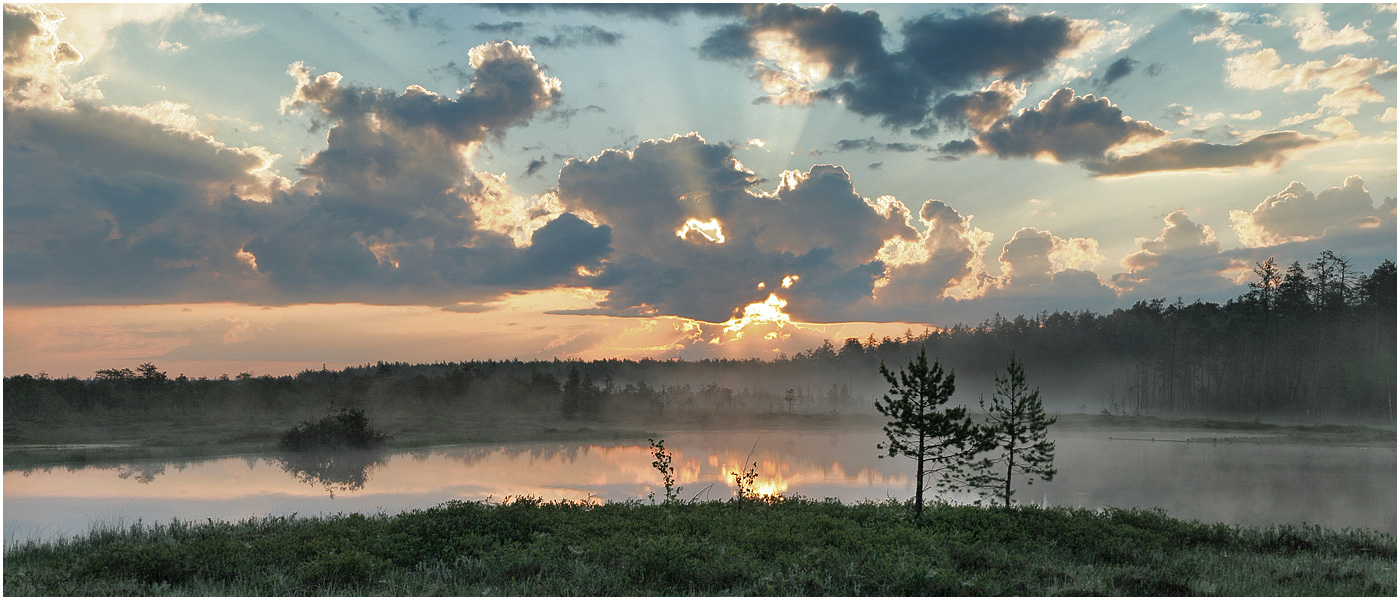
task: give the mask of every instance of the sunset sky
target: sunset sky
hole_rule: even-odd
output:
[[[4,9],[4,374],[78,375],[150,361],[174,375],[271,374],[384,361],[430,362],[475,359],[774,357],[820,344],[1048,310],[1108,310],[1159,297],[1222,302],[1241,293],[1254,261],[1307,262],[1326,248],[1346,255],[1364,273],[1396,255],[1396,5],[980,5],[920,4],[738,5],[5,4]]]

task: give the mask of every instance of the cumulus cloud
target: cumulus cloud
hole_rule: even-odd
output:
[[[1315,51],[1330,47],[1352,45],[1371,42],[1375,40],[1362,29],[1370,23],[1363,24],[1363,28],[1355,28],[1350,23],[1338,30],[1331,30],[1325,13],[1319,11],[1306,16],[1293,19],[1292,24],[1298,28],[1294,35],[1299,44],[1300,49],[1308,51]]]
[[[1017,86],[1005,80],[998,80],[979,91],[963,95],[947,95],[934,105],[934,115],[941,121],[956,125],[963,125],[974,131],[985,131],[1009,113],[1013,107],[1025,98],[1025,85]]]
[[[1197,139],[1183,139],[1171,140],[1139,153],[1125,156],[1109,156],[1099,160],[1086,161],[1083,166],[1097,176],[1121,176],[1164,171],[1210,170],[1258,166],[1279,167],[1291,153],[1322,143],[1320,139],[1291,131],[1282,131],[1263,134],[1234,145],[1213,144]]]
[[[883,125],[895,128],[909,127],[928,133],[936,128],[930,117],[935,101],[991,77],[1012,81],[1038,77],[1059,59],[1072,54],[1098,36],[1097,24],[1051,15],[1019,17],[1003,7],[984,14],[949,18],[940,14],[929,14],[902,25],[903,45],[891,52],[883,46],[885,28],[878,14],[871,10],[856,13],[833,6],[806,8],[789,5],[746,5],[741,22],[720,28],[700,45],[703,58],[759,63],[754,76],[764,83],[773,103],[807,103],[824,99],[840,100],[846,108],[863,116],[878,117]],[[951,106],[944,114],[957,114]]]
[[[673,314],[715,322],[734,316],[735,309],[763,300],[769,293],[756,286],[765,282],[770,289],[789,275],[797,275],[799,283],[783,297],[793,314],[809,319],[830,318],[845,305],[867,296],[885,269],[876,256],[889,238],[915,239],[917,233],[907,225],[907,210],[893,198],[866,199],[857,194],[844,168],[820,164],[807,171],[784,171],[772,193],[755,190],[758,177],[734,159],[729,145],[708,143],[696,133],[643,142],[630,151],[609,150],[586,160],[569,160],[560,172],[558,194],[565,208],[612,229],[615,251],[590,286],[610,293],[600,307],[611,314]]]
[[[1047,231],[1026,227],[1017,231],[1005,245],[998,259],[1001,264],[1005,283],[1011,285],[1050,283],[1055,273],[1071,269],[1089,271],[1105,259],[1098,249],[1098,242],[1091,238],[1061,238]]]
[[[32,105],[55,106],[63,105],[66,101],[63,95],[66,80],[62,73],[66,67],[82,62],[83,56],[71,43],[59,39],[57,31],[65,16],[57,8],[6,4],[4,8],[4,64],[3,85],[5,106]]]
[[[1354,175],[1346,178],[1340,187],[1333,187],[1316,194],[1308,190],[1304,183],[1293,181],[1283,190],[1266,198],[1251,210],[1230,210],[1230,222],[1242,244],[1250,247],[1272,246],[1288,242],[1320,238],[1330,229],[1354,228],[1376,228],[1387,214],[1393,219],[1393,205],[1388,209],[1375,207],[1371,193],[1367,190],[1361,177]]]
[[[1163,137],[1168,133],[1145,121],[1138,121],[1124,115],[1122,110],[1105,98],[1097,98],[1093,95],[1076,96],[1071,88],[1062,88],[1034,108],[1023,109],[1018,115],[1004,117],[978,136],[979,145],[1003,158],[1047,156],[1057,161],[1100,159],[1109,149],[1126,144]]]
[[[1178,209],[1163,218],[1166,225],[1157,236],[1151,239],[1139,238],[1140,250],[1124,257],[1120,263],[1129,271],[1113,275],[1113,285],[1123,293],[1131,293],[1136,297],[1207,297],[1230,292],[1235,284],[1222,275],[1231,269],[1232,262],[1220,254],[1219,241],[1211,227],[1193,222],[1185,210]]]
[[[970,298],[979,296],[992,279],[985,271],[985,254],[993,235],[971,224],[971,216],[964,216],[950,206],[938,200],[928,200],[921,207],[918,217],[923,229],[916,241],[893,239],[882,251],[882,256],[891,267],[883,287],[878,290],[877,303],[886,308],[922,303],[931,298]]]
[[[402,94],[345,83],[338,73],[315,74],[299,63],[290,70],[297,86],[282,104],[285,112],[304,112],[329,126],[326,147],[301,163],[302,180],[294,184],[267,171],[275,157],[260,148],[229,148],[200,131],[184,105],[161,101],[144,107],[101,106],[88,101],[37,104],[29,94],[6,100],[5,252],[13,267],[4,272],[10,299],[22,302],[115,301],[230,299],[268,304],[304,301],[443,302],[489,299],[510,291],[578,283],[610,253],[611,229],[562,212],[548,197],[530,203],[511,193],[502,176],[476,171],[470,163],[473,148],[549,108],[560,96],[560,82],[544,74],[526,48],[505,43],[480,46],[469,52],[474,77],[457,98],[445,98],[414,85]],[[63,60],[51,27],[7,28],[7,57],[14,61]],[[13,9],[7,16],[36,22],[54,15]]]

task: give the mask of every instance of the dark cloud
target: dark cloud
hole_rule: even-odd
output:
[[[1173,140],[1138,154],[1086,161],[1083,166],[1097,176],[1119,176],[1160,171],[1180,171],[1282,164],[1291,152],[1317,145],[1322,140],[1290,131],[1281,131],[1261,135],[1235,145],[1220,145],[1192,139]]]
[[[833,151],[839,152],[858,151],[862,150],[868,152],[886,152],[907,153],[932,150],[928,145],[899,142],[879,142],[872,137],[863,139],[842,139],[833,144]]]
[[[441,17],[427,14],[431,5],[421,4],[376,4],[371,7],[379,16],[381,21],[397,28],[409,27],[428,28],[444,33],[449,30],[449,26]]]
[[[568,25],[554,26],[554,33],[553,37],[537,36],[530,41],[532,45],[550,48],[564,48],[584,46],[615,46],[623,38],[622,34],[607,31],[599,27],[591,25],[578,26]]]
[[[540,158],[531,160],[523,175],[525,177],[529,177],[534,175],[549,163],[541,156]]]
[[[806,172],[786,171],[774,193],[756,192],[757,175],[739,166],[728,145],[710,144],[694,134],[643,142],[630,152],[610,150],[584,161],[570,160],[560,172],[558,197],[567,209],[592,215],[612,229],[614,253],[590,285],[610,292],[602,308],[623,315],[644,309],[720,322],[747,304],[762,301],[788,275],[798,275],[800,283],[783,296],[804,319],[836,314],[842,304],[868,295],[884,266],[874,258],[888,239],[918,235],[907,224],[907,211],[894,199],[867,200],[858,195],[843,168],[819,164]],[[757,289],[759,282],[767,282],[768,290]]]
[[[848,12],[831,5],[820,8],[802,8],[791,5],[762,5],[744,9],[742,23],[721,27],[700,45],[701,57],[719,60],[747,61],[766,59],[760,37],[776,35],[802,53],[805,63],[821,65],[834,85],[805,94],[787,95],[785,102],[795,99],[840,99],[848,109],[864,116],[880,117],[882,124],[894,128],[910,127],[929,133],[937,130],[928,119],[932,104],[943,96],[997,75],[1007,81],[1037,77],[1057,59],[1080,46],[1085,32],[1066,17],[1040,15],[1019,19],[1007,9],[997,9],[982,15],[951,17],[931,13],[903,25],[903,45],[891,53],[883,46],[885,28],[876,11]],[[773,72],[766,66],[757,73],[772,88]]]
[[[520,21],[507,21],[498,23],[479,23],[472,26],[471,29],[482,32],[509,35],[516,35],[524,29],[526,24]]]
[[[1105,85],[1111,84],[1124,77],[1132,73],[1134,66],[1139,62],[1125,56],[1110,64],[1102,76],[1102,80]]]
[[[1032,109],[1025,109],[1016,115],[1003,118],[977,137],[979,145],[1003,158],[1048,155],[1061,162],[1073,160],[1099,160],[1111,148],[1128,142],[1167,136],[1167,132],[1144,121],[1137,121],[1127,116],[1106,98],[1097,98],[1093,95],[1075,96],[1072,89],[1062,88]]]
[[[139,109],[103,107],[83,102],[60,108],[5,104],[5,241],[7,301],[27,303],[232,300],[268,304],[314,301],[445,304],[495,298],[507,292],[581,283],[611,250],[611,230],[569,215],[512,208],[515,200],[497,176],[473,171],[463,157],[469,148],[546,110],[559,96],[558,82],[544,75],[525,48],[503,43],[472,49],[474,72],[470,87],[452,100],[413,86],[402,94],[345,84],[339,74],[314,75],[300,64],[290,70],[297,84],[283,109],[307,112],[329,124],[326,147],[302,163],[303,180],[293,184],[264,170],[274,158],[259,149],[229,148],[204,135],[155,123]]]
[[[866,166],[869,170],[879,170],[883,167],[884,163],[882,162],[878,162],[876,163],[872,163]]]
[[[942,144],[939,144],[937,148],[939,152],[949,155],[965,155],[975,153],[979,148],[976,140],[972,139],[950,141]]]
[[[941,121],[954,125],[963,126],[974,131],[983,131],[1007,115],[1014,106],[1024,98],[1024,90],[1000,79],[983,90],[963,95],[949,95],[944,97],[935,104],[933,111],[935,117]]]

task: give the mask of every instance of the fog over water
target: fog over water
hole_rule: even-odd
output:
[[[469,445],[328,457],[276,455],[232,457],[172,462],[144,461],[4,471],[4,535],[6,543],[79,534],[94,525],[166,522],[172,517],[184,520],[235,520],[257,515],[394,512],[429,507],[451,499],[474,500],[530,495],[551,499],[643,500],[664,494],[647,444],[609,441]],[[1252,525],[1302,523],[1396,531],[1396,456],[1394,448],[1356,448],[1290,444],[1210,443],[1212,431],[1056,431],[1055,480],[1017,487],[1016,500],[1026,503],[1081,507],[1160,507],[1176,517]],[[733,496],[731,473],[743,465],[757,463],[759,491],[846,501],[906,499],[913,495],[912,460],[880,457],[874,445],[884,438],[879,430],[852,431],[756,431],[666,435],[666,447],[672,451],[682,498],[723,499]],[[975,497],[965,493],[951,499],[964,503]]]

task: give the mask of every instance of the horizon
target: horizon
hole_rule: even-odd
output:
[[[1105,313],[1157,298],[1223,303],[1246,292],[1254,264],[1275,256],[1281,269],[1334,250],[1363,275],[1396,255],[1396,5],[1111,5],[1057,4],[647,5],[110,4],[6,6],[4,372],[90,378],[96,370],[152,362],[172,375],[295,374],[310,367],[479,360],[774,358],[831,343],[1056,311]]]

